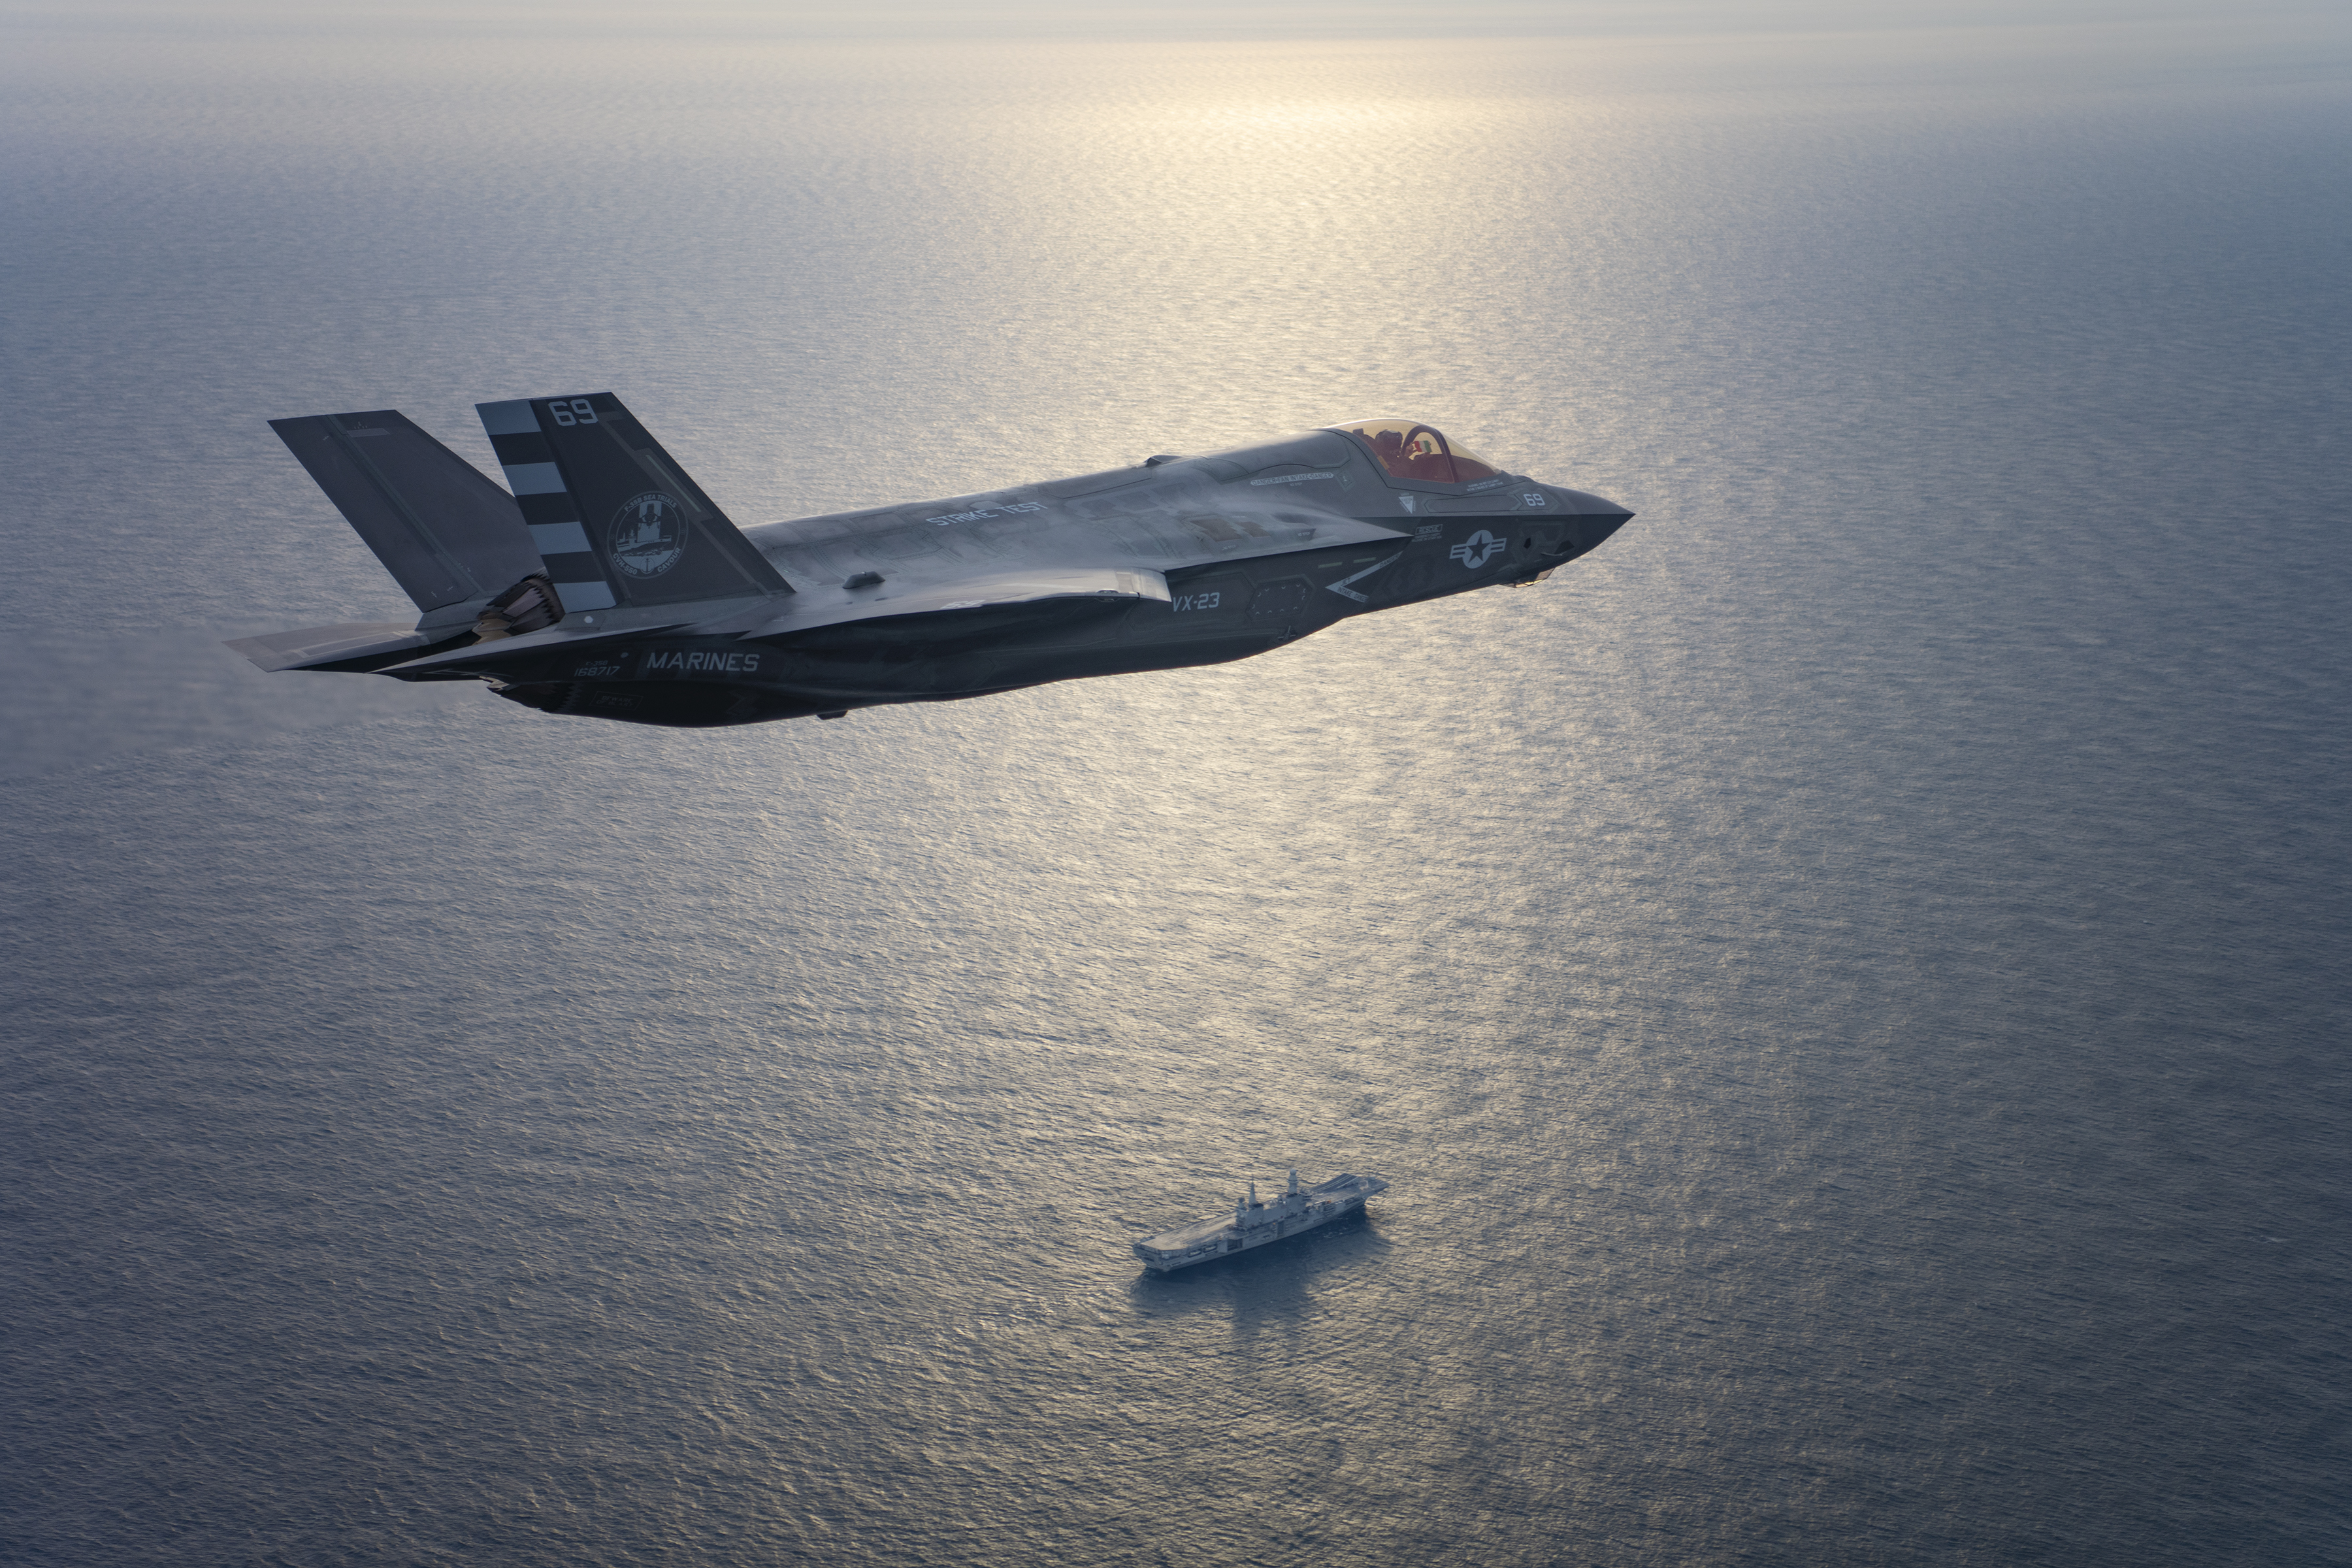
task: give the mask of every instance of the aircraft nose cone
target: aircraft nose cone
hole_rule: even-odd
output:
[[[1591,550],[1604,542],[1635,514],[1621,508],[1603,513],[1582,515],[1577,521],[1584,549]]]
[[[1630,510],[1604,498],[1585,492],[1563,490],[1562,495],[1573,514],[1575,537],[1580,552],[1590,551],[1606,541],[1634,514]]]

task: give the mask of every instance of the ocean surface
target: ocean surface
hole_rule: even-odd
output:
[[[2294,48],[2180,26],[1686,39],[835,40],[432,23],[13,28],[0,55],[0,1557],[25,1563],[2309,1564],[2352,1562],[2352,47],[2315,22]],[[474,401],[610,387],[743,522],[977,490],[1391,410],[1640,515],[1550,583],[1379,614],[1242,664],[704,734],[544,717],[474,689],[254,671],[222,639],[414,612],[266,426],[267,417],[395,405],[495,474]],[[1387,1176],[1367,1219],[1189,1275],[1144,1277],[1128,1245],[1289,1169]]]

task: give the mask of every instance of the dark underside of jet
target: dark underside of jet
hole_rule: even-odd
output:
[[[395,411],[278,419],[272,426],[420,608],[416,624],[327,626],[231,643],[262,668],[374,672],[409,680],[482,680],[505,698],[549,712],[688,728],[741,724],[886,704],[976,697],[1056,680],[1223,662],[1268,650],[1352,616],[1498,584],[1531,584],[1601,544],[1633,514],[1607,500],[1507,473],[1412,419],[1363,419],[1206,456],[1152,458],[1136,467],[987,492],[738,529],[610,393],[481,405],[509,489],[501,489]]]

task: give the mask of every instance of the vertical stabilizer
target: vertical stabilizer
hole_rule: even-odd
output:
[[[481,404],[478,410],[534,541],[567,612],[793,593],[788,584],[611,393]]]
[[[514,500],[478,471],[396,411],[382,410],[271,420],[272,428],[422,611],[487,601],[541,569],[541,560]]]

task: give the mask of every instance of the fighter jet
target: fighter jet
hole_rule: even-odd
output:
[[[1514,475],[1412,418],[1361,419],[1204,456],[1154,455],[1132,467],[975,494],[739,528],[611,393],[487,403],[478,408],[508,483],[504,490],[395,410],[276,419],[271,426],[422,611],[415,625],[336,625],[230,642],[261,668],[373,672],[408,681],[480,680],[503,698],[547,712],[677,727],[714,727],[987,695],[1069,679],[1212,664],[1263,653],[1357,615],[1498,584],[1536,583],[1607,540],[1633,513],[1600,497]]]

